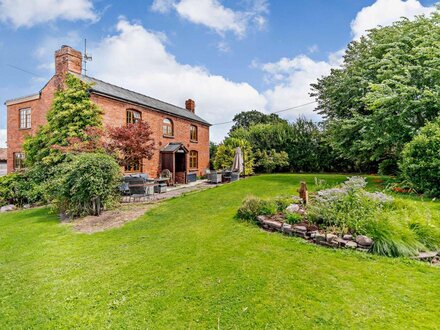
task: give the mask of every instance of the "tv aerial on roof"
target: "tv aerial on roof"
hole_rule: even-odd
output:
[[[89,55],[87,52],[87,39],[84,39],[84,46],[83,63],[83,68],[84,76],[87,76],[87,62],[88,62],[92,61],[92,57],[90,53]]]

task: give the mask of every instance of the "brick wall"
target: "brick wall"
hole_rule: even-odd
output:
[[[43,89],[40,94],[39,99],[24,102],[16,103],[7,106],[7,145],[8,149],[7,168],[8,173],[13,171],[13,154],[22,151],[22,145],[27,135],[31,134],[35,134],[39,126],[43,125],[47,122],[46,117],[47,112],[50,108],[54,97],[55,87],[54,78],[52,78]],[[31,129],[20,129],[19,120],[19,110],[26,108],[31,108]]]
[[[181,142],[189,151],[194,150],[198,152],[198,168],[194,170],[197,171],[198,175],[203,175],[205,169],[209,167],[209,127],[202,124],[153,110],[126,102],[110,99],[101,95],[92,94],[92,100],[102,108],[104,112],[103,122],[105,126],[118,126],[125,125],[126,121],[126,110],[130,109],[141,112],[143,120],[147,122],[151,127],[153,132],[153,136],[157,150],[151,160],[144,160],[143,166],[144,172],[149,174],[152,177],[156,177],[160,164],[160,156],[159,149],[171,142]],[[163,120],[166,118],[172,119],[174,126],[174,138],[163,137]],[[198,129],[198,141],[193,143],[190,139],[190,125],[196,125]],[[187,169],[193,170],[189,168],[189,154],[187,160]]]

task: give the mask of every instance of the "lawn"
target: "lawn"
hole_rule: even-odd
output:
[[[245,195],[268,196],[296,193],[300,180],[307,179],[312,190],[315,175],[264,175],[166,201],[140,218],[120,228],[90,235],[75,233],[71,226],[62,224],[44,208],[0,214],[0,328],[83,328],[216,329],[357,328],[438,328],[440,324],[440,270],[419,262],[374,256],[353,251],[332,250],[309,244],[300,239],[265,232],[253,225],[235,220],[234,215]],[[440,203],[408,197],[409,202],[431,209],[438,222],[440,218]],[[329,183],[343,182],[346,175],[318,175]]]

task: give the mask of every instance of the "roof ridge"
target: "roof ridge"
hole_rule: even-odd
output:
[[[81,75],[83,77],[88,78],[99,81],[102,83],[104,83],[127,91],[133,93],[137,94],[144,97],[147,97],[153,100],[170,105],[174,107],[179,108],[183,110],[190,111],[185,108],[178,106],[169,102],[158,99],[139,92],[134,91],[121,86],[110,83],[94,77]]]
[[[192,120],[211,126],[211,124],[197,114],[185,108],[152,97],[108,82],[93,77],[75,73],[74,75],[86,82],[92,84],[91,89],[93,92],[116,97],[134,102],[139,102],[139,104],[161,111],[168,114]]]

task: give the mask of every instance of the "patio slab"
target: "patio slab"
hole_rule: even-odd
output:
[[[130,196],[122,196],[122,203],[151,203],[176,197],[189,192],[200,191],[208,189],[213,188],[220,184],[211,184],[206,181],[208,180],[197,180],[197,181],[185,184],[178,185],[174,187],[167,187],[167,192],[159,194],[156,193],[152,195],[146,196],[140,196],[136,197]]]

